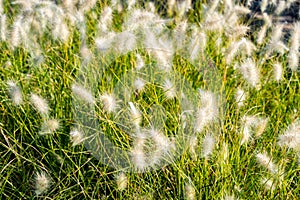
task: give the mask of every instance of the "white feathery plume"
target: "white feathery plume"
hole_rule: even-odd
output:
[[[13,27],[11,31],[11,35],[10,42],[13,48],[14,48],[20,45],[21,43],[21,39],[22,23],[22,19],[23,18],[19,17],[15,21],[13,25]]]
[[[176,8],[179,18],[181,18],[185,13],[187,11],[191,8],[191,0],[185,0],[183,1],[176,1]]]
[[[283,72],[283,68],[281,64],[280,63],[276,63],[273,65],[274,75],[274,79],[278,82],[280,82],[282,80]]]
[[[268,124],[269,119],[268,118],[253,116],[244,115],[241,120],[242,126],[241,135],[242,133],[242,138],[240,144],[243,145],[244,143],[248,143],[252,136],[254,131],[256,137],[260,137],[262,135],[266,128]]]
[[[227,51],[225,56],[226,62],[227,64],[231,64],[231,63],[233,59],[237,53],[240,47],[240,43],[235,41],[233,42],[232,43],[228,49],[228,51]]]
[[[136,54],[136,69],[138,70],[142,69],[145,65],[144,61],[141,56],[140,54]]]
[[[282,54],[286,51],[288,51],[288,49],[285,44],[281,41],[283,26],[282,24],[277,24],[274,28],[271,34],[271,39],[268,45],[267,44],[267,48],[266,57],[267,57],[273,52],[278,52]]]
[[[222,150],[222,154],[221,155],[223,163],[226,164],[228,161],[229,155],[229,151],[228,144],[224,142],[223,141]]]
[[[97,0],[89,0],[85,1],[79,1],[79,12],[85,13],[84,12],[88,11],[94,7],[97,2]]]
[[[95,102],[94,98],[90,91],[89,91],[82,86],[81,86],[77,84],[73,84],[71,88],[74,95],[84,101],[91,104],[94,104]]]
[[[286,9],[286,1],[282,0],[280,0],[276,8],[275,12],[278,16],[279,15]]]
[[[146,9],[147,7],[147,10],[153,13],[155,13],[155,9],[156,10],[154,2],[147,2]]]
[[[19,105],[23,103],[23,99],[21,90],[14,81],[9,80],[8,82],[7,80],[7,85],[8,83],[10,97],[12,101],[15,105]]]
[[[293,25],[293,29],[292,34],[290,40],[290,51],[288,55],[288,67],[293,70],[291,71],[296,71],[298,67],[299,63],[299,54],[300,36],[300,22],[298,22]]]
[[[98,27],[99,28],[101,32],[106,33],[111,25],[112,23],[113,16],[112,15],[112,9],[109,7],[105,7],[102,12],[100,16]]]
[[[193,61],[203,52],[206,46],[206,37],[205,33],[201,32],[195,32],[192,37],[191,43],[190,44],[189,51],[190,59]]]
[[[234,8],[234,4],[232,0],[225,0],[224,2],[225,8],[224,9],[224,13],[228,13],[229,12]]]
[[[243,145],[244,143],[248,143],[248,142],[250,139],[252,135],[251,127],[252,127],[256,124],[257,120],[258,119],[254,116],[243,116],[241,120],[242,124],[242,130],[240,131],[242,131],[241,135],[242,133],[242,138],[240,144]]]
[[[47,116],[49,112],[49,107],[47,101],[41,97],[33,93],[31,93],[30,100],[32,104],[35,108],[40,114],[45,115]]]
[[[213,0],[210,5],[209,8],[208,13],[212,13],[215,12],[216,9],[219,4],[219,0]]]
[[[299,54],[300,56],[299,52],[295,51],[290,51],[288,55],[288,66],[292,71],[296,71],[298,67],[299,63]]]
[[[243,37],[239,42],[239,45],[238,46],[243,49],[247,56],[250,56],[255,49],[256,51],[256,46],[250,41]]]
[[[250,29],[249,26],[243,25],[238,25],[234,26],[235,27],[229,29],[229,35],[227,35],[233,38],[238,38],[242,36],[245,36]]]
[[[272,26],[272,20],[271,15],[270,17],[267,13],[263,13],[263,17],[264,23],[265,26],[270,27]]]
[[[177,50],[178,49],[182,49],[184,46],[186,41],[187,35],[186,33],[188,25],[187,20],[182,20],[184,21],[181,21],[177,23],[175,28],[174,29],[174,34],[173,36],[174,44]],[[194,35],[193,32],[192,35]]]
[[[78,145],[84,141],[84,134],[80,131],[77,129],[72,129],[70,132],[70,138],[72,145],[73,146],[74,146]]]
[[[278,167],[272,162],[272,158],[270,157],[265,153],[259,153],[256,155],[256,159],[259,164],[267,169],[272,173],[274,174],[278,172]]]
[[[121,191],[125,190],[127,186],[128,182],[128,180],[126,174],[123,172],[120,173],[115,177],[118,190]]]
[[[69,0],[62,0],[62,5],[64,8],[65,9],[71,12],[74,10],[75,10],[76,2],[77,1]]]
[[[163,20],[159,18],[156,14],[148,11],[137,9],[133,9],[132,11],[131,9],[130,15],[129,15],[127,20],[124,23],[124,30],[131,31],[139,29],[147,29],[150,27],[154,25],[161,24],[162,21],[163,23]]]
[[[116,8],[119,3],[119,0],[111,0],[110,3],[111,1],[111,6],[114,8]]]
[[[125,54],[130,51],[134,50],[134,47],[135,49],[137,43],[136,38],[136,36],[132,33],[128,31],[124,31],[119,33],[115,36],[114,44],[115,52],[119,53],[120,54]]]
[[[136,2],[136,0],[127,0],[127,5],[128,5],[127,9],[130,10],[135,6]]]
[[[165,95],[168,99],[172,99],[176,97],[176,89],[174,85],[169,79],[165,79],[163,86],[163,90],[165,94]]]
[[[276,42],[281,40],[282,35],[283,31],[282,33],[283,29],[283,25],[281,24],[277,24],[274,28],[271,34],[271,43],[276,43]]]
[[[188,148],[190,153],[193,160],[196,160],[197,158],[197,151],[198,143],[198,139],[196,135],[192,135],[189,139],[189,146]]]
[[[268,5],[268,0],[261,0],[260,5],[260,9],[262,13],[265,11]]]
[[[267,25],[263,25],[261,29],[259,30],[256,41],[257,43],[257,44],[261,45],[264,41],[266,35],[267,29],[268,28]]]
[[[91,61],[92,54],[90,50],[86,44],[85,43],[81,45],[80,50],[80,55],[83,60],[86,64],[89,63],[90,59]]]
[[[174,150],[174,145],[171,139],[166,136],[160,131],[152,127],[149,131],[149,135],[150,135],[155,144],[156,149],[151,153],[150,161],[150,165],[153,166],[157,165],[161,161],[165,158],[167,158],[172,154],[168,154],[173,150]]]
[[[140,112],[134,105],[132,102],[129,102],[130,109],[131,113],[131,119],[133,123],[137,126],[139,126],[142,120],[142,116]]]
[[[111,32],[108,33],[104,36],[106,37],[100,37],[95,39],[95,43],[97,48],[101,51],[104,52],[110,49],[115,38],[116,34],[117,33]]]
[[[236,92],[236,101],[239,108],[243,106],[244,104],[245,99],[246,101],[246,95],[245,91],[239,88],[238,89]]]
[[[220,31],[224,29],[224,26],[222,26],[228,22],[233,23],[234,19],[227,19],[226,23],[225,21],[225,17],[219,13],[218,12],[214,12],[212,13],[207,13],[207,15],[204,22],[205,27],[204,25],[205,30],[210,31]],[[237,17],[235,14],[234,16],[230,16],[238,18]]]
[[[39,195],[45,192],[50,188],[51,184],[51,180],[48,175],[44,172],[39,172],[41,173],[36,173],[35,176],[35,191],[36,195]]]
[[[238,14],[248,14],[252,11],[247,7],[241,6],[239,5],[235,5],[234,7],[234,11]]]
[[[263,177],[263,179],[262,177],[260,181],[261,185],[262,185],[264,186],[266,190],[270,190],[273,191],[276,187],[276,183],[271,179],[269,179],[265,177]]]
[[[185,186],[185,198],[188,200],[192,200],[196,199],[196,191],[194,186],[190,183],[186,183]]]
[[[7,30],[6,23],[6,15],[4,14],[0,14],[0,41],[5,41],[6,39],[6,34]]]
[[[279,135],[278,140],[278,145],[282,147],[285,146],[286,146],[289,148],[296,150],[300,150],[300,121],[298,120],[289,125],[289,126],[285,132],[284,133],[284,134]]]
[[[24,12],[32,12],[33,8],[37,7],[35,5],[39,2],[32,0],[15,0],[17,1],[13,1],[12,4],[16,4],[20,6],[21,6],[21,11]]]
[[[4,10],[3,7],[3,0],[0,0],[0,16],[2,14]]]
[[[133,142],[133,146],[130,152],[131,157],[131,161],[132,161],[135,167],[138,172],[142,172],[146,169],[148,165],[147,164],[146,156],[144,152],[143,151],[145,144],[146,136],[142,133],[138,133],[134,138]]]
[[[249,85],[253,87],[257,87],[258,86],[260,77],[259,72],[256,66],[256,64],[251,58],[247,58],[240,66],[239,68],[242,74],[245,79],[249,84]]]
[[[42,125],[40,132],[39,130],[39,135],[44,135],[51,134],[59,129],[60,127],[59,121],[55,119],[51,119],[49,120],[45,120],[43,124]]]
[[[170,15],[174,12],[176,1],[177,0],[167,0],[167,4],[168,14]]]
[[[256,121],[256,131],[255,129],[256,133],[256,137],[260,137],[264,132],[267,127],[269,120],[270,119],[266,118],[258,117]]]
[[[210,134],[206,134],[202,142],[202,156],[206,159],[208,159],[213,152],[215,145],[216,142],[214,137]]]
[[[68,38],[69,38],[70,32],[67,25],[65,23],[61,23],[59,26],[60,33],[58,37],[60,39],[61,39],[62,42],[67,42]]]
[[[229,27],[229,29],[236,26],[238,23],[239,25],[239,17],[237,13],[238,12],[228,12],[230,13],[226,13],[228,14],[224,16],[223,15],[219,15],[219,17],[223,18],[223,19],[227,25],[225,27],[223,26],[222,28],[220,23],[219,26],[220,24],[219,30],[228,29]]]
[[[216,95],[209,91],[199,90],[201,102],[201,106],[198,110],[196,114],[196,119],[194,127],[195,132],[199,132],[198,133],[202,132],[205,127],[211,122],[217,119],[219,113],[217,99]]]
[[[109,112],[114,112],[117,107],[117,103],[113,95],[112,94],[104,93],[104,94],[100,96],[100,100],[101,100],[103,104],[103,108],[106,112],[111,113]]]
[[[146,84],[144,80],[140,78],[137,78],[134,82],[134,88],[138,93],[143,90]]]
[[[162,133],[160,131],[153,128],[151,128],[150,132],[149,130],[150,135],[154,141],[156,145],[158,151],[160,152],[167,153],[170,149],[170,142],[169,138]]]

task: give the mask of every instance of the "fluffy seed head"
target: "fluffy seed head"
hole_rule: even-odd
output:
[[[215,146],[215,141],[214,137],[210,134],[206,134],[206,135],[203,140],[202,145],[202,154],[205,159],[208,159],[209,157],[212,153]]]
[[[196,199],[196,191],[194,187],[191,183],[187,183],[185,186],[185,196],[187,200],[192,200]]]
[[[140,54],[136,54],[136,69],[139,70],[143,68],[145,64]]]
[[[198,139],[196,135],[192,135],[189,140],[189,151],[194,161],[195,159],[196,161],[197,155]]]
[[[243,106],[244,104],[245,99],[246,101],[246,95],[245,91],[239,88],[236,92],[236,101],[239,108]]]
[[[133,147],[130,153],[131,155],[131,159],[135,167],[139,172],[143,172],[146,168],[148,166],[146,160],[146,156],[142,149],[141,149],[137,147]]]
[[[268,124],[269,119],[267,118],[258,118],[256,126],[256,137],[260,137],[263,133],[265,130]]]
[[[268,26],[266,25],[264,25],[258,33],[256,43],[257,41],[257,44],[261,45],[264,41],[266,34]]]
[[[47,101],[41,97],[33,93],[31,93],[31,95],[30,100],[35,109],[40,113],[40,114],[45,115],[47,116],[49,112],[49,109]]]
[[[9,89],[8,87],[9,91],[10,97],[12,101],[15,105],[19,105],[23,103],[23,99],[21,90],[17,85],[15,82],[10,80],[10,81],[7,82]]]
[[[277,167],[272,161],[271,157],[270,157],[265,153],[259,153],[256,155],[256,159],[259,164],[269,170],[270,172],[274,174],[274,173],[278,172],[278,168]]]
[[[259,72],[254,61],[252,59],[248,58],[240,65],[240,70],[243,76],[248,83],[253,87],[257,87],[257,86],[259,83]]]
[[[76,129],[74,129],[70,131],[70,134],[72,145],[73,146],[79,145],[82,141],[83,143],[84,137],[83,133]]]
[[[131,113],[131,119],[136,126],[139,126],[142,120],[142,117],[140,111],[136,108],[132,102],[129,102],[130,109]]]
[[[202,132],[205,127],[211,122],[212,122],[217,119],[219,112],[217,100],[216,95],[209,91],[199,90],[201,103],[201,106],[196,113],[196,119],[194,127],[195,132],[199,132],[198,133]]]
[[[293,30],[292,33],[290,40],[290,50],[293,51],[297,51],[299,50],[300,40],[300,22],[296,22],[293,26]]]
[[[6,31],[7,33],[6,26],[7,26],[6,23],[6,15],[4,14],[1,15],[0,13],[0,42],[1,40],[4,41],[6,40]]]
[[[295,51],[291,50],[288,55],[288,66],[292,71],[296,71],[298,67],[299,63],[299,55],[300,55],[298,51]]]
[[[268,0],[262,0],[260,3],[260,9],[262,13],[265,11],[268,5]]]
[[[286,2],[282,0],[280,0],[275,11],[276,14],[278,15],[282,14],[280,13],[285,10],[286,6]]]
[[[90,91],[87,90],[83,87],[77,84],[73,84],[71,89],[75,96],[76,96],[82,100],[88,103],[93,104],[94,104],[94,98]]]
[[[282,147],[285,146],[286,146],[289,148],[295,149],[296,150],[300,150],[300,122],[299,120],[297,121],[292,123],[282,135],[279,135],[278,140],[278,145]]]
[[[274,75],[274,79],[278,82],[280,82],[282,80],[283,72],[283,68],[281,64],[280,63],[276,63],[273,65]]]
[[[164,82],[163,87],[164,93],[165,91],[165,96],[169,99],[174,99],[172,98],[176,97],[176,89],[173,83],[168,79],[167,78]]]
[[[122,190],[126,189],[128,181],[126,174],[123,172],[120,173],[120,174],[116,176],[116,179],[117,187],[119,191],[124,191]]]
[[[41,132],[40,130],[39,134],[42,135],[50,134],[58,130],[60,126],[59,123],[59,121],[55,119],[52,119],[44,121],[43,125],[42,123]]]
[[[39,172],[41,173],[36,173],[35,178],[35,191],[36,195],[39,195],[45,192],[50,188],[51,182],[50,178],[47,176],[45,172]]]
[[[198,33],[194,33],[192,37],[193,37],[190,44],[189,51],[190,58],[192,61],[196,59],[204,50],[206,45],[206,41],[207,41],[205,33],[201,32],[196,32]]]
[[[245,143],[249,143],[247,142],[251,139],[252,133],[252,132],[251,128],[256,124],[257,120],[258,119],[254,116],[243,116],[242,120],[241,118],[242,126],[242,138],[240,143],[241,145]]]
[[[117,107],[117,103],[113,95],[112,94],[104,93],[104,94],[100,96],[100,100],[101,100],[103,104],[103,108],[106,112],[110,113],[114,111],[115,111],[116,107]]]
[[[139,78],[135,80],[134,83],[134,89],[138,92],[142,91],[145,85],[145,81]]]
[[[260,184],[264,186],[266,190],[271,190],[271,191],[275,189],[276,187],[276,183],[271,179],[269,179],[265,177],[263,177],[260,182],[262,183]]]

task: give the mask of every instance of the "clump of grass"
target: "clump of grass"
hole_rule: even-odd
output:
[[[115,1],[86,1],[32,1],[0,2],[0,64],[1,68],[0,95],[0,155],[1,183],[0,198],[32,198],[36,195],[46,198],[61,199],[71,198],[100,199],[190,199],[247,198],[262,199],[287,198],[296,199],[299,195],[297,172],[299,165],[299,22],[293,22],[289,31],[284,24],[272,22],[272,16],[278,16],[293,3],[262,1],[260,5],[263,23],[257,30],[249,25],[252,20],[251,1],[243,5],[230,1],[200,1],[193,4],[189,1],[168,1],[165,12],[151,2],[144,6],[134,1],[129,1],[125,4]],[[271,6],[277,6],[274,13],[267,12]],[[245,21],[247,14],[250,19]]]

